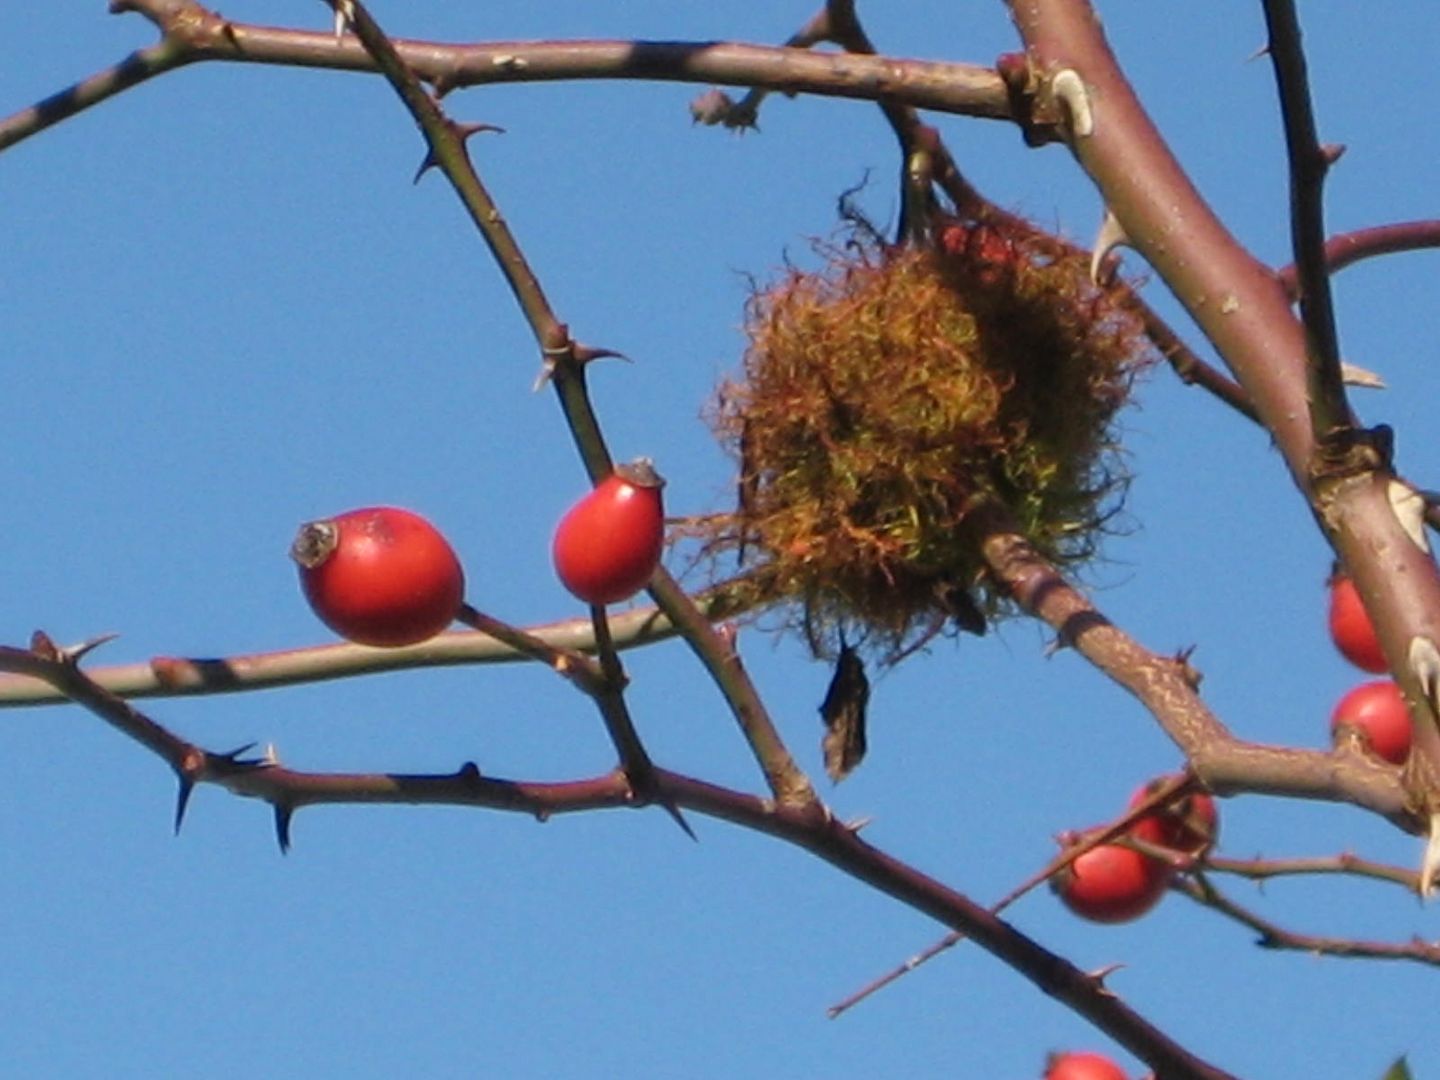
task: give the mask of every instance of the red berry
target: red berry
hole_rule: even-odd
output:
[[[1071,1052],[1051,1054],[1043,1080],[1127,1080],[1126,1074],[1117,1064],[1107,1057],[1095,1052]]]
[[[1367,736],[1369,745],[1376,755],[1394,764],[1403,764],[1409,755],[1413,733],[1409,712],[1398,686],[1392,680],[1376,680],[1356,687],[1343,696],[1337,704],[1331,718],[1332,737],[1343,725],[1358,728]]]
[[[359,509],[301,526],[290,552],[298,566],[303,591],[315,614],[336,633],[359,644],[394,647],[413,644],[437,635],[453,621],[464,599],[464,575],[458,559],[443,535],[423,517],[391,506]]]
[[[1330,580],[1329,614],[1328,618],[1331,637],[1339,651],[1352,663],[1363,670],[1376,674],[1388,671],[1388,666],[1369,616],[1353,583],[1348,577],[1338,574]]]
[[[659,564],[665,532],[661,489],[664,483],[647,460],[643,459],[620,467],[575,504],[560,521],[553,538],[553,561],[560,580],[573,595],[590,604],[601,605],[625,600],[646,585]]]
[[[1166,807],[1138,820],[1132,830],[1136,838],[1191,855],[1199,855],[1213,846],[1218,835],[1218,812],[1213,797],[1203,792],[1195,792],[1172,802]],[[1158,777],[1141,786],[1131,797],[1128,806],[1133,809],[1170,777]]]
[[[1167,865],[1132,848],[1115,844],[1102,844],[1084,853],[1052,879],[1052,887],[1066,906],[1083,918],[1100,923],[1118,923],[1132,920],[1148,912],[1163,896],[1172,872]]]

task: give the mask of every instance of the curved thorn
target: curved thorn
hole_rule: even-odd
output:
[[[1131,241],[1123,226],[1107,205],[1092,251],[1089,269],[1089,274],[1092,284],[1099,285],[1107,284],[1114,276],[1113,270],[1106,271],[1103,264],[1116,248],[1123,246],[1132,246]]]
[[[290,824],[293,816],[294,808],[287,805],[275,804],[274,811],[276,838],[282,855],[288,854],[291,844]]]
[[[416,185],[427,171],[438,166],[438,163],[434,155],[433,150],[429,150],[426,154],[420,165],[416,171],[412,179],[412,185]]]
[[[577,362],[584,363],[603,358],[615,358],[634,363],[632,359],[624,353],[612,349],[586,346],[576,342],[573,346],[573,355]]]
[[[190,799],[194,789],[194,783],[186,777],[180,777],[174,818],[174,835],[179,836]]]
[[[457,123],[452,126],[462,139],[466,139],[478,133],[487,133],[506,134],[506,129],[497,125],[480,122],[475,123]]]
[[[1094,122],[1088,90],[1079,74],[1072,69],[1066,68],[1056,73],[1052,80],[1052,93],[1065,115],[1067,132],[1073,139],[1086,138],[1094,132]]]
[[[667,801],[661,804],[665,810],[688,837],[693,841],[698,843],[698,837],[678,807]]]
[[[120,634],[111,632],[96,636],[81,643],[61,650],[64,659],[70,663],[74,664],[91,651],[118,638]]]

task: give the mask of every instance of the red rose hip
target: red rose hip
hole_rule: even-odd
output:
[[[1136,919],[1150,910],[1164,894],[1171,876],[1171,870],[1167,865],[1132,848],[1115,844],[1102,844],[1079,856],[1071,865],[1058,873],[1052,881],[1052,887],[1065,905],[1082,918],[1099,923],[1119,923]]]
[[[1409,712],[1398,686],[1389,679],[1364,683],[1345,694],[1336,705],[1331,720],[1332,737],[1343,725],[1358,728],[1365,733],[1370,747],[1376,755],[1394,764],[1403,764],[1409,755],[1413,733]]]
[[[1345,658],[1361,669],[1376,674],[1387,672],[1388,666],[1372,623],[1355,586],[1348,577],[1338,573],[1330,579],[1328,623],[1333,642]]]
[[[332,630],[351,641],[371,646],[396,647],[418,643],[438,634],[454,620],[464,598],[464,574],[458,559],[443,535],[422,516],[391,506],[359,509],[301,526],[290,552],[298,566],[303,591],[313,611]]]
[[[1115,1062],[1101,1054],[1090,1052],[1072,1052],[1051,1054],[1043,1080],[1127,1080],[1126,1074]]]
[[[579,501],[563,516],[555,531],[552,550],[555,569],[563,585],[575,596],[588,604],[601,605],[623,601],[645,586],[659,564],[664,539],[664,517],[661,491],[664,482],[645,458],[619,467]]]

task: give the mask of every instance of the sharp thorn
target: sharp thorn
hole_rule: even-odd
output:
[[[434,155],[433,151],[428,151],[414,175],[412,181],[412,185],[418,184],[420,180],[427,171],[438,166],[438,163]]]
[[[293,807],[276,803],[274,810],[276,838],[282,855],[288,854],[291,844],[290,824],[294,812]]]
[[[576,343],[573,347],[573,355],[576,361],[583,364],[600,358],[616,358],[628,362],[633,362],[630,357],[621,352],[605,348],[592,347]]]
[[[502,134],[506,133],[503,127],[487,123],[465,123],[454,125],[454,129],[463,139],[467,139],[471,136],[480,133],[491,133]]]
[[[1107,205],[1093,248],[1089,268],[1091,283],[1104,286],[1114,280],[1116,265],[1107,261],[1117,247],[1131,246],[1130,238],[1116,216]]]
[[[87,640],[77,645],[63,649],[62,653],[65,659],[72,664],[77,663],[80,659],[93,650],[120,637],[118,633],[110,632]]]
[[[667,802],[662,804],[665,810],[688,837],[693,841],[698,843],[698,837],[682,814],[679,808],[671,803]]]
[[[178,836],[181,831],[184,819],[194,787],[194,783],[187,778],[180,777],[174,819],[174,835]]]
[[[1374,372],[1359,366],[1342,362],[1341,367],[1342,380],[1346,385],[1374,389],[1383,389],[1387,388],[1383,377]]]

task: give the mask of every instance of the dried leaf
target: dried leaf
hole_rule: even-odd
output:
[[[834,782],[842,780],[860,764],[866,752],[866,711],[869,695],[869,683],[862,660],[854,649],[842,643],[834,674],[819,710],[827,729],[822,739],[822,749],[827,773]]]

